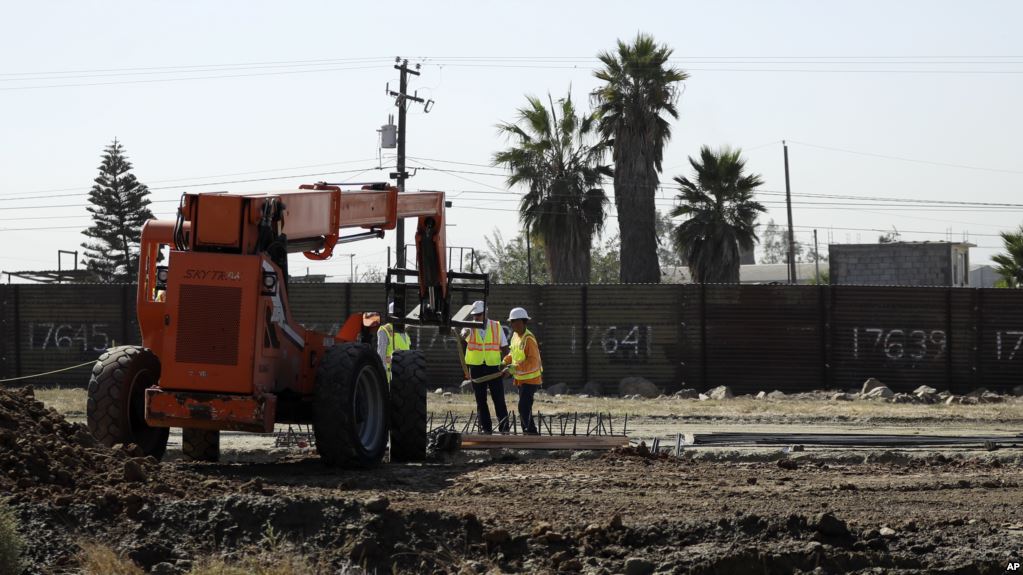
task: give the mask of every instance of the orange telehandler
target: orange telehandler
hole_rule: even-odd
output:
[[[426,455],[426,360],[420,351],[394,352],[390,384],[375,349],[367,339],[364,314],[352,314],[335,335],[307,330],[295,321],[288,295],[287,255],[298,251],[315,260],[329,259],[336,244],[381,237],[402,218],[416,218],[416,268],[387,269],[382,315],[402,331],[407,324],[434,325],[441,329],[479,326],[452,318],[451,291],[473,292],[485,299],[490,285],[486,275],[447,270],[445,254],[445,198],[443,192],[401,193],[386,184],[372,184],[353,191],[319,182],[285,193],[240,195],[220,193],[183,194],[176,221],[149,220],[142,229],[136,311],[144,345],[111,348],[96,361],[89,384],[87,415],[89,430],[105,444],[135,444],[146,454],[161,458],[166,449],[170,427],[182,427],[182,452],[187,459],[215,461],[219,456],[219,433],[222,429],[272,433],[275,423],[311,423],[318,452],[327,465],[369,464],[381,461],[389,440],[391,461],[421,460]],[[163,248],[170,254],[165,265],[157,265]],[[386,312],[387,300],[394,300],[394,313]],[[342,236],[341,229],[362,229]],[[406,304],[419,304],[406,314]]]

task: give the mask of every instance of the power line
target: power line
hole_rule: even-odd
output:
[[[149,183],[159,183],[194,180],[221,177],[225,177],[299,169],[337,165],[342,165],[377,160],[377,158],[367,158],[365,159],[333,162],[276,168],[222,174],[154,180],[148,180]],[[56,194],[51,193],[75,190],[83,190],[82,186],[45,190],[38,190],[23,193],[28,194],[37,194],[14,197],[0,198],[0,201],[11,201],[29,199],[61,197],[70,197],[88,194],[88,191],[71,194]]]
[[[68,74],[76,74],[98,72],[130,72],[144,70],[172,70],[247,66],[268,65],[299,65],[325,63],[353,62],[385,60],[390,61],[390,57],[381,56],[377,57],[340,58],[330,59],[294,60],[211,64],[200,64],[165,66],[114,68],[36,72],[12,72],[0,73],[0,76]]]
[[[283,71],[251,73],[207,76],[199,76],[172,78],[161,78],[137,80],[124,80],[104,82],[57,84],[0,87],[0,91],[11,91],[74,87],[84,87],[171,82],[184,81],[221,79],[266,76],[272,76],[360,70],[379,69],[377,65],[371,66],[361,66],[305,70]]]
[[[1019,174],[1023,174],[1023,171],[967,165],[926,160],[897,156],[887,155],[870,152],[865,152],[834,147],[807,143],[789,140],[792,143],[803,146],[858,155],[872,157],[938,166],[1000,173]]]

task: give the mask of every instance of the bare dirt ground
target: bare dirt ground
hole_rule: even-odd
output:
[[[680,458],[655,456],[636,448],[614,453],[461,452],[427,464],[384,464],[368,470],[329,470],[309,450],[275,449],[270,437],[224,435],[224,463],[187,463],[171,457],[162,464],[138,460],[144,478],[125,476],[132,454],[52,442],[44,449],[70,457],[69,449],[88,449],[96,470],[67,486],[47,479],[5,483],[27,538],[33,573],[78,573],[78,541],[102,541],[154,572],[187,573],[199,556],[237,557],[239,550],[264,542],[268,529],[317,561],[323,572],[480,573],[656,573],[1001,573],[1023,553],[1023,450],[1008,448],[991,451],[977,449],[903,450],[813,448],[787,455],[777,448],[692,448]],[[1023,402],[975,405],[916,405],[861,402],[727,400],[723,401],[584,399],[544,398],[540,411],[599,411],[630,415],[630,430],[643,437],[713,430],[855,431],[936,434],[1018,433],[1023,423]],[[76,425],[57,422],[53,411],[22,419],[41,434],[56,425],[67,443],[83,442]],[[468,413],[473,404],[465,396],[430,396],[430,410]],[[64,392],[53,402],[73,421],[81,421],[84,402]],[[46,404],[49,391],[36,394]]]

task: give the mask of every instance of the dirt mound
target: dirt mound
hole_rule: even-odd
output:
[[[0,388],[0,493],[11,493],[13,501],[32,500],[48,500],[59,506],[65,506],[78,499],[103,500],[120,508],[138,507],[136,492],[144,491],[148,494],[184,494],[186,489],[202,486],[200,477],[163,467],[152,457],[141,457],[137,448],[106,447],[98,443],[85,426],[66,421],[62,415],[35,399],[32,387],[26,387],[16,390]]]
[[[654,452],[649,449],[645,442],[641,442],[636,446],[626,446],[614,448],[605,454],[604,459],[620,459],[631,458],[660,460],[667,459],[669,455],[665,452]]]

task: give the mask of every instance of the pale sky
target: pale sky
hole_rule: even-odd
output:
[[[497,228],[509,239],[520,227],[514,210],[516,197],[506,194],[500,170],[489,166],[492,154],[506,145],[493,126],[513,119],[526,94],[557,97],[571,90],[580,108],[588,110],[597,53],[643,30],[675,49],[673,64],[689,72],[665,158],[662,185],[688,171],[687,158],[703,145],[743,147],[751,171],[763,174],[767,218],[784,223],[782,140],[788,140],[796,238],[807,242],[817,227],[822,242],[875,242],[880,230],[895,226],[906,240],[962,240],[968,232],[974,264],[986,261],[1001,244],[995,233],[1020,225],[1023,206],[958,206],[922,209],[869,200],[874,197],[1019,204],[1023,169],[1018,159],[1023,120],[1018,108],[1023,86],[1022,8],[1016,2],[593,2],[387,2],[28,2],[3,0],[0,30],[0,270],[56,269],[57,249],[78,250],[89,221],[84,205],[104,147],[116,137],[124,144],[140,180],[153,188],[154,213],[170,218],[181,191],[269,191],[317,181],[382,180],[390,169],[377,167],[377,129],[395,109],[384,87],[398,83],[392,60],[399,55],[424,65],[410,87],[437,102],[429,115],[416,110],[409,115],[408,156],[409,164],[471,173],[420,170],[407,187],[451,191],[449,244],[485,248],[484,237]],[[340,247],[361,269],[384,265],[390,237]],[[349,257],[322,263],[295,257],[290,271],[331,274],[333,282],[347,280]],[[664,190],[659,206],[670,210],[672,191]],[[822,198],[803,194],[848,196],[852,199]]]

